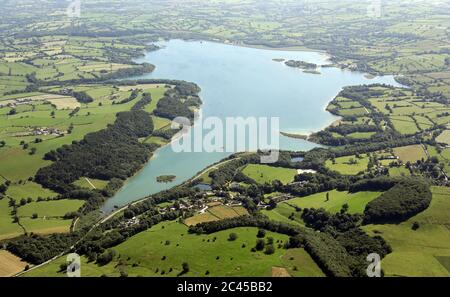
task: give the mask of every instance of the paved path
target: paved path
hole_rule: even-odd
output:
[[[93,183],[92,185],[92,183],[89,179],[85,177],[85,180],[90,184],[93,189],[97,189]]]

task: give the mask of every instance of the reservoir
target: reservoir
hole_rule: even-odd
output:
[[[159,43],[162,48],[157,51],[150,52],[135,62],[147,62],[156,65],[155,72],[136,78],[154,78],[183,80],[197,83],[202,89],[200,96],[203,101],[202,112],[203,118],[216,117],[223,119],[230,117],[279,117],[280,131],[294,133],[308,133],[315,132],[331,124],[337,118],[325,110],[326,106],[339,92],[344,86],[378,83],[398,85],[392,76],[377,77],[373,79],[366,78],[364,73],[348,71],[332,67],[320,68],[321,74],[304,73],[301,69],[289,67],[273,59],[300,60],[321,65],[329,64],[327,55],[317,52],[264,50],[202,41],[192,41],[172,40]],[[182,183],[195,175],[204,168],[226,157],[231,153],[186,152],[175,153],[169,145],[158,150],[151,161],[137,174],[128,180],[122,189],[113,197],[106,202],[102,210],[106,212],[112,211],[115,206],[121,206]],[[312,149],[318,145],[299,139],[293,139],[280,136],[280,149],[302,151]],[[156,178],[162,175],[173,175],[177,178],[171,183],[157,183]]]

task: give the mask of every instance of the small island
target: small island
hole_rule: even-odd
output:
[[[159,176],[156,178],[158,183],[168,183],[173,182],[176,178],[176,176],[174,175],[161,175],[163,176]]]
[[[306,61],[302,61],[288,60],[290,61],[286,61],[285,64],[290,67],[303,69],[306,70],[315,69],[319,66],[317,64],[305,62]]]
[[[303,70],[303,73],[314,74],[318,75],[323,74],[319,71],[310,69],[311,70]]]
[[[286,60],[282,58],[276,58],[271,60],[274,60],[272,61],[279,62],[283,62]]]

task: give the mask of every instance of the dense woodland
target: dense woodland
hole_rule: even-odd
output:
[[[104,130],[86,135],[83,140],[50,152],[46,154],[45,158],[55,162],[47,167],[40,169],[36,175],[35,181],[44,186],[60,193],[65,193],[76,188],[72,183],[82,176],[107,180],[114,178],[125,179],[131,176],[150,158],[151,148],[139,142],[137,138],[149,136],[153,131],[153,123],[151,118],[145,111],[136,111],[119,113],[114,124]]]
[[[370,202],[367,206],[364,213],[364,223],[398,223],[408,219],[428,208],[431,202],[432,196],[428,184],[419,180],[407,180],[399,183],[376,199]]]

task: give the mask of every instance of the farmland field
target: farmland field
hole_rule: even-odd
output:
[[[326,166],[331,170],[337,171],[342,174],[347,175],[356,175],[361,172],[367,169],[369,159],[366,157],[357,158],[356,156],[348,156],[344,157],[336,158],[334,164],[331,159],[326,161]]]
[[[333,191],[320,193],[304,197],[292,199],[279,203],[275,209],[271,210],[264,210],[263,213],[271,219],[277,221],[294,224],[304,225],[301,218],[301,212],[296,211],[296,207],[302,209],[309,208],[313,208],[317,209],[322,208],[331,213],[336,213],[340,211],[345,203],[348,205],[348,213],[355,214],[362,214],[367,204],[382,194],[379,192],[361,192],[355,193],[341,192],[334,190]],[[326,200],[327,192],[329,197],[328,201]]]
[[[88,178],[83,177],[78,180],[75,183],[77,186],[88,189],[102,189],[106,186],[108,182],[103,180]]]
[[[8,187],[6,194],[17,201],[24,198],[24,199],[31,198],[35,200],[40,197],[43,198],[52,198],[56,196],[56,194],[50,190],[44,188],[40,185],[33,182],[28,182],[20,184],[13,184]]]
[[[422,159],[427,157],[423,148],[421,145],[411,145],[413,146],[409,146],[397,148],[394,149],[394,154],[399,157],[400,160],[406,163],[407,162],[415,162]]]
[[[288,256],[284,257],[286,250],[277,247],[288,240],[287,236],[267,232],[266,238],[273,237],[276,247],[275,253],[271,255],[266,255],[262,252],[251,252],[250,249],[255,246],[257,228],[238,228],[219,232],[209,235],[189,235],[185,226],[175,222],[160,224],[131,238],[126,242],[114,248],[121,259],[128,259],[117,266],[118,258],[108,265],[100,267],[93,263],[89,263],[83,258],[83,276],[99,276],[103,274],[111,276],[118,276],[121,269],[127,272],[129,276],[147,275],[152,276],[177,276],[181,271],[182,262],[188,262],[190,270],[185,276],[271,276],[272,267],[285,267],[290,271],[295,265],[298,269],[294,275],[321,275],[320,270],[306,253],[299,251],[289,251]],[[58,273],[60,264],[65,260],[63,258],[48,265],[30,272],[25,276],[64,276],[64,274]],[[228,240],[229,233],[237,233],[237,238],[234,242]]]
[[[185,220],[186,225],[190,226],[205,222],[216,221],[223,219],[236,217],[248,214],[247,210],[241,206],[235,206],[217,205],[219,206],[214,206],[207,209],[205,213],[195,215]]]
[[[37,218],[35,219],[27,217],[23,217],[25,218],[20,218],[20,223],[24,228],[28,232],[32,232],[36,234],[46,235],[50,234],[59,233],[66,233],[70,231],[70,227],[72,224],[72,220],[41,218]]]
[[[436,139],[437,142],[446,144],[446,145],[450,146],[450,130],[444,130]]]
[[[47,86],[42,88],[43,92],[27,93],[7,96],[0,102],[0,140],[5,142],[5,146],[0,148],[0,173],[3,184],[6,179],[10,181],[6,194],[18,203],[22,198],[26,200],[30,198],[34,201],[38,199],[53,198],[58,194],[32,181],[35,174],[41,168],[52,163],[44,159],[45,154],[62,146],[82,139],[86,134],[103,129],[115,121],[116,114],[130,109],[140,97],[130,102],[116,104],[115,100],[126,100],[132,93],[126,90],[121,91],[111,85],[99,84],[84,84],[70,87],[61,87]],[[19,208],[18,214],[22,225],[29,232],[34,232],[44,234],[55,232],[68,232],[72,221],[59,219],[69,212],[77,211],[83,203],[76,200],[69,201],[33,202]],[[12,237],[24,231],[18,224],[12,224],[11,209],[3,209],[2,217],[5,222],[0,229],[0,238]],[[84,189],[103,189],[109,181],[81,178],[74,183]],[[157,85],[142,85],[146,92],[151,92],[153,96],[153,107],[168,88]],[[70,96],[54,94],[69,91],[84,92],[92,97],[93,102],[80,104],[76,99]],[[13,108],[2,105],[7,101],[14,106],[16,114],[8,114]],[[30,219],[33,214],[38,215],[38,219]],[[1,204],[7,204],[6,198]],[[161,119],[160,124],[165,120]]]
[[[56,200],[52,201],[32,202],[18,208],[18,217],[32,217],[33,214],[37,214],[39,218],[48,217],[46,218],[55,217],[62,217],[69,212],[73,212],[78,210],[84,203],[84,201],[78,200]]]
[[[282,259],[283,263],[291,276],[298,277],[323,277],[326,275],[322,271],[312,259],[310,255],[303,249],[288,249]]]
[[[8,200],[5,198],[1,199],[0,200],[0,240],[15,237],[20,235],[24,233],[24,231],[19,225],[19,224],[13,222],[13,218],[11,214],[12,208],[8,207]]]
[[[450,189],[443,187],[433,187],[433,196],[431,204],[428,209],[405,222],[398,225],[369,225],[363,228],[372,235],[377,234],[386,239],[393,249],[393,253],[388,255],[382,262],[382,266],[387,276],[450,276],[450,271],[442,264],[450,255],[450,232],[448,228],[450,223],[448,215],[450,208]],[[420,227],[415,231],[411,229],[413,222],[418,222]]]
[[[404,117],[392,117],[390,118],[392,123],[397,131],[403,134],[414,134],[420,132],[415,123],[411,118],[402,116]]]
[[[393,168],[389,168],[389,175],[394,177],[399,176],[407,176],[411,175],[410,171],[407,168],[403,167],[391,167]]]
[[[21,261],[21,259],[14,255],[4,250],[0,250],[0,277],[5,277],[12,276],[24,270],[28,263]]]
[[[344,204],[348,204],[349,207],[348,212],[351,213],[363,213],[365,207],[369,202],[378,197],[382,193],[378,192],[360,192],[356,193],[340,192],[335,190],[328,192],[330,201],[326,201],[326,193],[320,193],[305,197],[292,199],[287,201],[288,204],[297,206],[303,208],[323,208],[332,213],[336,213],[339,212]]]
[[[242,172],[247,176],[251,178],[257,182],[261,184],[266,183],[270,183],[275,180],[280,180],[284,185],[293,181],[296,174],[297,174],[296,170],[292,169],[280,168],[264,165],[258,165],[250,164],[244,168]]]

